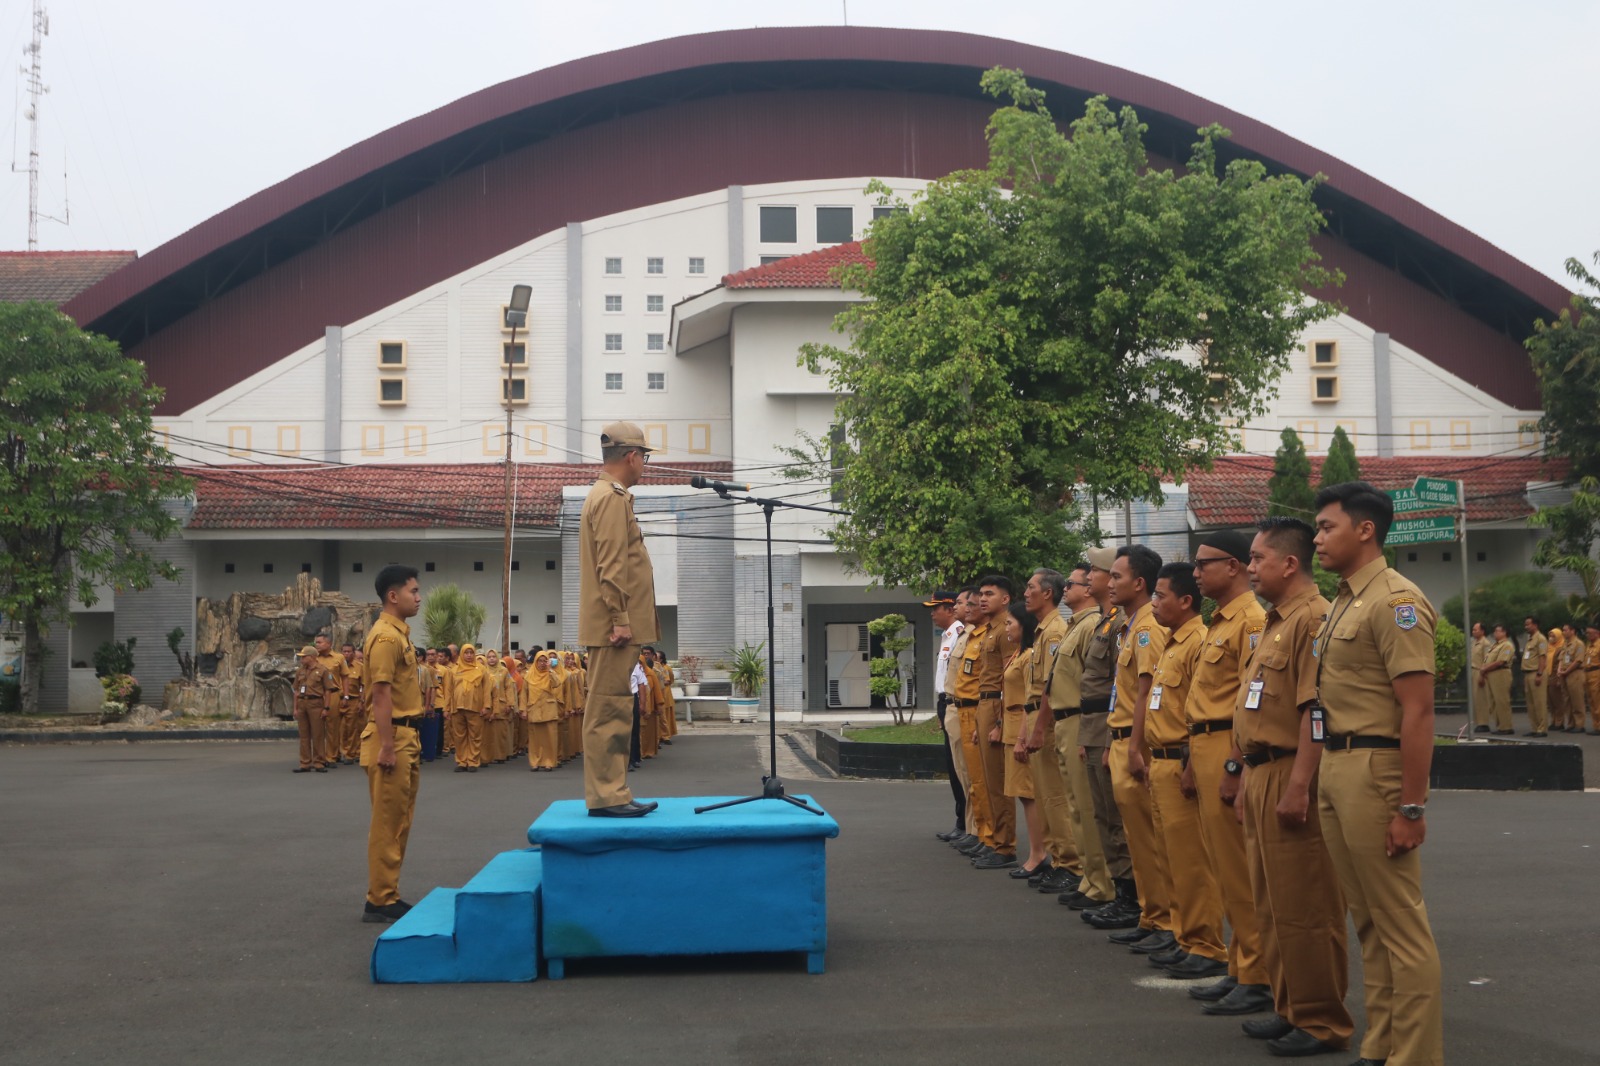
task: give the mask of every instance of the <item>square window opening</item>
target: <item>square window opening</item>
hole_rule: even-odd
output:
[[[702,275],[706,273],[705,260],[703,257],[690,257],[688,261],[688,273],[691,275]]]
[[[648,257],[646,272],[651,275],[661,275],[665,273],[663,257]]]
[[[430,573],[435,572],[436,566],[434,562],[425,562],[424,567],[424,571]]]
[[[816,212],[817,242],[821,244],[836,244],[850,241],[853,237],[853,209],[849,207],[817,207]]]
[[[664,295],[647,295],[646,300],[646,309],[647,313],[664,313]]]
[[[604,298],[604,310],[608,313],[619,313],[623,311],[622,296],[619,294],[607,294]]]
[[[476,572],[482,572],[484,569],[484,563],[481,561],[474,561],[473,566],[473,570]]]
[[[548,571],[552,571],[556,569],[556,564],[555,560],[546,560],[545,565],[545,569]]]
[[[402,341],[380,341],[379,346],[379,365],[385,369],[404,369],[407,364],[407,356],[406,343]]]
[[[665,350],[664,338],[664,334],[660,333],[651,333],[647,335],[646,351],[660,352]]]
[[[759,219],[760,239],[761,243],[797,243],[797,209],[792,206],[776,206],[762,205],[760,209]]]
[[[604,274],[612,276],[622,275],[623,270],[621,257],[606,257],[604,260]]]
[[[392,406],[404,405],[406,401],[405,378],[379,378],[379,405]]]
[[[364,568],[364,564],[360,562],[352,563],[352,573],[362,573]]]

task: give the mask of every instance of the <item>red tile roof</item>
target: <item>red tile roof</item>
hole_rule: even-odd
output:
[[[748,289],[759,288],[790,289],[809,288],[813,289],[840,288],[835,272],[845,265],[871,264],[872,260],[864,253],[860,241],[852,241],[808,253],[786,257],[775,262],[726,275],[722,279],[722,284],[728,289]]]
[[[0,251],[0,302],[15,303],[39,301],[58,307],[137,258],[135,251],[52,251],[40,252]]]
[[[185,467],[183,471],[194,479],[196,503],[186,528],[201,530],[292,530],[402,528],[504,528],[504,467],[498,464],[378,465],[341,466],[280,466],[254,465]],[[563,487],[591,484],[600,468],[594,464],[518,464],[515,472],[516,523],[523,527],[556,525]],[[644,485],[687,484],[694,473],[727,479],[731,463],[707,463],[691,468],[654,465],[646,473]]]
[[[1359,460],[1362,477],[1385,491],[1411,485],[1419,475],[1465,480],[1469,522],[1514,521],[1533,513],[1525,494],[1529,483],[1563,479],[1567,469],[1566,462],[1538,457],[1464,456],[1443,457],[1412,456],[1387,458],[1363,457]],[[1245,455],[1221,456],[1211,471],[1193,471],[1188,480],[1190,510],[1200,527],[1236,527],[1251,525],[1266,514],[1267,484],[1273,469],[1272,457]],[[1312,484],[1316,483],[1323,459],[1311,456]]]

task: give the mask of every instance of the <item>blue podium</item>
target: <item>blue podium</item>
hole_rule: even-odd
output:
[[[542,948],[550,979],[563,978],[566,960],[578,958],[784,952],[805,953],[809,973],[823,973],[826,942],[826,840],[838,836],[839,824],[829,815],[817,816],[782,802],[760,801],[696,815],[693,808],[721,801],[724,797],[660,799],[660,809],[641,819],[591,819],[580,800],[553,803],[528,829],[528,839],[542,850]]]

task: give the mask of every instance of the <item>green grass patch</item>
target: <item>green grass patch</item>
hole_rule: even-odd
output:
[[[941,744],[945,743],[944,735],[931,716],[906,725],[888,725],[847,729],[843,734],[847,740],[874,743],[896,743]]]

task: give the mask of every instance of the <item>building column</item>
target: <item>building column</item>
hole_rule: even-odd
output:
[[[797,553],[775,554],[773,561],[773,591],[776,607],[774,618],[774,672],[768,681],[774,688],[779,711],[800,711],[804,709],[804,641],[801,609],[800,557]],[[759,645],[767,640],[767,589],[766,556],[762,554],[736,555],[734,571],[735,640],[737,645]]]

